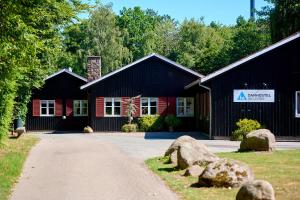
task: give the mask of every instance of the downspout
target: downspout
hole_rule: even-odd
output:
[[[209,102],[210,100],[209,107],[209,138],[210,140],[214,139],[212,137],[212,102],[211,93],[211,89],[208,87],[201,85],[201,82],[199,82],[199,86],[204,88],[208,90],[209,92]]]

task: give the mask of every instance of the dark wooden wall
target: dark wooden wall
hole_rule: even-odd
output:
[[[118,117],[95,117],[95,101],[96,97],[132,97],[138,95],[142,95],[142,97],[175,97],[188,96],[195,97],[195,94],[184,90],[184,87],[193,81],[197,80],[198,77],[171,65],[157,58],[152,57],[104,80],[94,85],[89,88],[90,102],[91,124],[95,131],[119,131],[121,127],[127,120],[126,118]],[[183,118],[185,130],[195,130],[195,122],[194,118]]]
[[[212,102],[212,132],[213,136],[230,136],[235,128],[235,122],[242,118],[247,118],[256,119],[267,128],[271,130],[276,136],[300,136],[300,118],[295,118],[295,91],[300,90],[300,39],[297,40],[276,49],[246,63],[203,84],[211,88]],[[275,103],[233,103],[233,89],[275,89]],[[263,83],[267,84],[266,88]],[[244,86],[247,82],[247,87]]]
[[[42,88],[38,90],[34,90],[32,95],[32,99],[51,100],[62,99],[63,111],[63,116],[66,115],[66,99],[87,99],[87,95],[86,91],[80,90],[80,86],[87,83],[67,73],[64,72],[52,78],[47,80]],[[88,125],[88,117],[73,117],[73,113],[64,120],[61,116],[50,117],[38,116],[36,117],[32,116],[32,101],[28,105],[28,112],[26,120],[26,126],[27,130],[83,130],[83,127]]]

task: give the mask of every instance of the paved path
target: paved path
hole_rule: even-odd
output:
[[[164,133],[145,133],[147,134],[139,133],[135,134],[113,133],[108,134],[102,133],[97,133],[92,135],[95,139],[112,143],[118,146],[121,150],[125,152],[129,155],[133,157],[142,161],[149,158],[163,155],[166,150],[175,139],[181,135],[176,133],[170,133],[166,132]],[[199,135],[199,133],[193,133],[192,136],[194,137],[198,137],[201,143],[207,145],[209,149],[213,152],[230,152],[237,151],[241,142],[236,141],[220,140],[205,140],[203,136]],[[300,142],[276,142],[276,150],[300,149]]]
[[[67,135],[42,135],[41,140],[32,150],[25,164],[24,170],[19,182],[16,186],[11,198],[13,200],[170,200],[177,199],[177,196],[168,189],[160,179],[147,170],[145,165],[128,156],[114,145],[106,141],[98,140],[94,136],[74,134]]]

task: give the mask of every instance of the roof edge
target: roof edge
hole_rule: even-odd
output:
[[[155,53],[152,53],[131,63],[120,68],[106,75],[88,83],[80,87],[82,89],[88,88],[89,87],[97,83],[110,77],[111,76],[131,67],[139,63],[152,57],[155,57],[160,59],[170,64],[183,70],[196,76],[200,78],[204,77],[204,75],[198,73],[171,60],[165,57]]]
[[[75,73],[70,71],[67,69],[63,69],[59,70],[59,71],[48,76],[44,79],[45,81],[54,77],[60,74],[65,72],[73,76],[86,82],[87,82],[87,79]]]
[[[209,74],[202,79],[201,82],[205,82],[222,74],[226,72],[239,66],[240,65],[245,63],[268,52],[279,47],[292,41],[300,37],[300,32],[298,32],[294,34],[275,43],[265,48],[250,55],[239,60],[220,69],[216,71]]]

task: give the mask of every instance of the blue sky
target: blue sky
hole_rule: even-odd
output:
[[[167,14],[181,22],[186,18],[194,18],[198,19],[203,16],[206,23],[210,23],[212,21],[216,21],[223,24],[229,25],[235,23],[237,17],[241,15],[245,17],[245,18],[249,18],[250,6],[250,0],[102,0],[101,2],[105,4],[109,3],[113,3],[113,9],[118,15],[120,10],[124,7],[130,7],[139,6],[144,9],[150,8],[156,11],[162,15]],[[268,4],[263,0],[256,0],[255,5],[258,10],[263,6]],[[86,2],[95,2],[92,0],[83,0]]]

